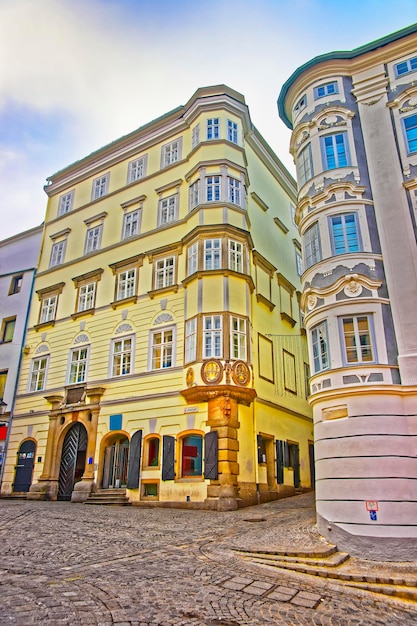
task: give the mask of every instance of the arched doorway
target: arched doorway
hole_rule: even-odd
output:
[[[34,464],[36,445],[34,441],[28,440],[23,442],[20,446],[17,457],[17,461],[15,475],[15,479],[13,485],[13,492],[28,492],[31,487]]]
[[[128,466],[129,448],[129,439],[124,435],[118,435],[113,440],[112,444],[105,447],[104,452],[103,476],[102,485],[102,489],[126,487]]]
[[[70,428],[65,437],[62,448],[61,460],[59,476],[58,495],[58,500],[70,500],[75,483],[80,481],[84,473],[85,468],[87,444],[88,438],[86,429],[81,423],[77,422]]]

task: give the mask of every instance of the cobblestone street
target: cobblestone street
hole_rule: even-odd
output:
[[[70,626],[157,626],[186,625],[225,626],[274,624],[343,626],[356,625],[411,625],[417,623],[417,604],[409,600],[398,599],[346,586],[342,582],[258,565],[236,550],[293,545],[307,548],[319,545],[323,541],[314,531],[313,494],[306,494],[252,508],[222,513],[208,511],[156,508],[88,506],[63,502],[0,501],[2,560],[0,567],[2,598],[0,609],[0,625],[56,624]]]

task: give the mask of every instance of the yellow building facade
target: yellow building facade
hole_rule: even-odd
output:
[[[35,286],[1,492],[6,495],[26,493],[29,499],[91,500],[95,494],[118,488],[132,504],[180,505],[226,510],[275,498],[312,486],[313,460],[311,413],[307,403],[308,359],[299,307],[300,285],[300,246],[294,221],[295,182],[253,125],[243,96],[225,86],[200,88],[186,104],[51,176],[45,189],[49,196],[41,255]]]

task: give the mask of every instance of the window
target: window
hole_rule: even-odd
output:
[[[102,230],[102,224],[88,229],[86,235],[85,247],[84,254],[89,254],[87,253],[93,252],[99,249],[101,240]]]
[[[345,363],[366,363],[375,361],[372,343],[371,328],[371,323],[370,316],[366,315],[359,315],[355,316],[345,317],[341,320],[342,325],[344,342],[344,353]]]
[[[169,257],[156,261],[155,274],[155,289],[160,289],[165,288],[174,284],[174,279],[175,261],[174,257]]]
[[[404,74],[417,70],[417,57],[415,57],[399,63],[394,65],[394,68],[396,76],[398,77]]]
[[[7,380],[8,370],[2,370],[4,371],[0,371],[0,400],[4,400],[5,389]]]
[[[207,120],[207,140],[218,139],[219,139],[220,135],[220,127],[219,118],[212,118]]]
[[[147,160],[145,156],[137,159],[129,163],[128,170],[128,182],[131,183],[136,181],[142,178],[146,175],[146,160]]]
[[[159,201],[159,225],[163,225],[171,222],[177,220],[177,213],[178,195],[176,194],[164,199]]]
[[[40,324],[55,320],[56,311],[58,299],[58,295],[51,295],[53,296],[46,297],[42,299],[40,318]]]
[[[195,243],[188,247],[188,257],[187,261],[188,269],[188,275],[190,275],[194,273],[198,270],[198,243]]]
[[[319,231],[319,227],[317,221],[305,232],[304,237],[304,247],[305,267],[306,269],[317,263],[321,260],[321,248]]]
[[[149,437],[146,441],[146,445],[144,459],[144,467],[159,467],[159,462],[160,440],[158,437]]]
[[[141,216],[141,211],[142,210],[138,209],[125,214],[123,220],[123,229],[122,238],[125,239],[139,234],[140,230]]]
[[[63,263],[66,245],[66,239],[58,242],[53,243],[52,247],[50,260],[49,267],[54,267]]]
[[[8,295],[12,295],[20,292],[21,290],[22,285],[23,281],[23,274],[19,274],[12,277],[9,290]]]
[[[221,190],[220,181],[221,180],[220,176],[207,176],[206,179],[206,202],[215,202],[220,200],[220,188]]]
[[[291,202],[290,204],[290,208],[291,220],[294,226],[296,226],[295,218],[296,216],[296,207]]]
[[[202,476],[202,445],[203,439],[201,435],[190,435],[182,438],[181,443],[181,477]]]
[[[305,94],[298,100],[298,101],[294,107],[294,114],[297,114],[305,108],[307,104],[307,98]]]
[[[308,180],[312,178],[313,174],[313,168],[311,156],[311,147],[309,143],[299,154],[296,162],[298,182],[300,187],[304,185]]]
[[[189,189],[190,209],[190,210],[197,206],[199,203],[199,182],[197,179],[197,181],[191,184]]]
[[[284,386],[285,390],[295,394],[297,393],[296,368],[296,364],[295,355],[283,349],[283,359],[284,381]]]
[[[136,280],[136,268],[132,268],[127,270],[120,272],[117,277],[117,300],[122,300],[131,297],[135,295]]]
[[[316,373],[329,368],[328,351],[327,326],[326,322],[323,322],[312,329],[311,333],[313,360],[314,372]]]
[[[238,180],[228,176],[228,201],[237,205],[241,205],[241,182]]]
[[[98,199],[107,194],[108,183],[109,179],[109,174],[104,175],[98,178],[93,181],[92,196],[92,200]]]
[[[336,255],[351,252],[356,252],[360,250],[359,232],[356,213],[333,216],[329,218],[332,249],[332,253]]]
[[[58,213],[59,216],[63,215],[71,211],[72,209],[73,202],[74,196],[74,191],[72,191],[68,193],[61,196],[59,200],[59,204]]]
[[[196,124],[192,129],[192,148],[194,148],[199,144],[200,140],[200,124]]]
[[[238,127],[237,123],[233,122],[232,120],[228,120],[227,123],[227,136],[228,140],[236,144],[238,143]]]
[[[29,387],[29,391],[32,392],[40,391],[45,389],[47,372],[49,357],[41,357],[33,360],[31,364],[30,380]]]
[[[230,342],[230,353],[232,359],[242,360],[247,361],[247,339],[246,320],[238,317],[232,316],[231,319]]]
[[[16,323],[16,317],[5,319],[4,318],[2,325],[2,332],[1,339],[2,343],[12,342]]]
[[[173,328],[151,332],[151,369],[154,370],[172,367],[173,365]]]
[[[73,384],[83,382],[86,380],[87,367],[88,351],[89,353],[88,347],[83,347],[81,348],[72,349],[70,353],[70,361],[69,378],[68,383]]]
[[[228,240],[228,268],[234,271],[241,273],[243,272],[243,244],[239,242],[231,240]]]
[[[317,99],[324,97],[324,96],[336,94],[338,93],[338,85],[336,81],[321,85],[315,88],[314,89],[314,98]]]
[[[180,140],[176,140],[162,147],[162,167],[166,167],[174,163],[179,161],[181,157],[181,144]]]
[[[300,253],[296,251],[295,250],[296,265],[297,273],[300,277],[302,275],[303,271],[303,266],[302,257]]]
[[[132,371],[133,337],[128,337],[112,341],[112,371],[111,375],[114,377],[130,374]]]
[[[409,154],[413,153],[417,151],[417,114],[411,116],[403,118],[403,123],[406,139],[408,152]]]
[[[96,283],[92,282],[81,286],[79,288],[77,306],[77,312],[87,311],[94,308],[95,300],[96,287]]]
[[[204,270],[213,270],[221,268],[221,239],[208,239],[204,241]]]
[[[185,363],[191,362],[196,360],[197,338],[197,318],[193,318],[193,319],[186,321],[185,328]]]
[[[321,137],[323,164],[324,169],[333,169],[350,165],[350,162],[347,139],[347,132],[329,135]]]
[[[213,315],[211,316],[204,316],[203,321],[203,359],[212,358],[217,358],[222,357],[222,344],[223,340],[222,325],[222,315]]]

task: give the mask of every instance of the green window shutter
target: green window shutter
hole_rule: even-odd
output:
[[[128,489],[136,489],[139,487],[140,467],[141,454],[142,434],[142,429],[134,433],[130,441],[127,483],[126,485]]]
[[[205,435],[204,440],[204,478],[207,479],[218,480],[218,431],[211,431]]]
[[[277,484],[284,484],[284,446],[285,442],[277,439],[276,444],[276,466]]]
[[[162,480],[174,480],[175,476],[175,438],[168,435],[164,435],[163,438],[162,468]]]

